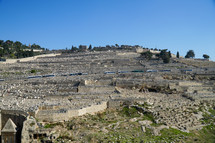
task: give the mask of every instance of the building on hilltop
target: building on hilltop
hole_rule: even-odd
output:
[[[17,133],[16,127],[17,127],[13,121],[9,118],[2,130],[1,133],[1,142],[4,143],[16,143],[16,131]]]
[[[83,52],[87,51],[88,47],[89,46],[84,45],[80,45],[79,48],[80,51],[85,51]]]

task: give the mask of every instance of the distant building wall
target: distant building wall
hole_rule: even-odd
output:
[[[148,49],[138,48],[136,50],[137,53],[141,53],[149,51]]]
[[[156,54],[160,54],[161,51],[150,50],[151,53]]]
[[[89,46],[84,45],[80,45],[79,48],[80,51],[87,51],[88,47]]]
[[[43,52],[45,50],[39,49],[33,49],[33,53],[34,52]],[[23,49],[23,51],[31,51],[32,49]]]

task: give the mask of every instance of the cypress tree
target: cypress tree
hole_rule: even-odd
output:
[[[180,56],[178,50],[177,53],[176,57],[179,58]]]

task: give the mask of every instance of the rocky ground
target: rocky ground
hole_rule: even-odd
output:
[[[185,143],[189,142],[208,143],[213,143],[215,138],[215,105],[214,101],[193,101],[178,94],[169,94],[150,92],[141,92],[136,89],[131,90],[118,88],[116,94],[112,94],[110,98],[113,100],[122,99],[126,99],[118,108],[109,108],[102,112],[97,113],[93,115],[86,115],[74,118],[68,121],[58,122],[36,122],[37,126],[33,132],[45,132],[50,134],[46,137],[36,138],[42,142],[52,139],[52,142],[119,142],[156,142],[179,143],[177,142]],[[128,99],[133,102],[128,102]]]
[[[123,51],[117,52],[112,51],[108,52],[94,52],[66,54],[55,57],[38,58],[34,61],[4,65],[0,63],[0,79],[5,79],[1,81],[0,90],[0,110],[20,110],[27,113],[32,112],[34,115],[28,117],[23,131],[28,137],[30,142],[134,142],[209,142],[213,143],[215,136],[214,118],[215,114],[215,93],[214,82],[215,76],[213,68],[213,62],[208,61],[199,61],[191,60],[192,62],[182,59],[172,59],[169,64],[163,64],[161,60],[154,60],[148,61],[141,59],[139,54],[132,52]],[[80,109],[101,103],[102,102],[108,102],[107,109],[93,115],[86,115],[53,122],[44,121],[39,119],[34,116],[43,108],[47,107],[55,110],[49,110],[58,113],[65,113],[69,110],[74,109]],[[38,78],[28,79],[29,76],[41,76]],[[45,75],[54,75],[50,77],[41,77]],[[199,66],[204,62],[204,67]],[[46,114],[50,111],[46,109]]]
[[[172,142],[179,143],[177,142],[185,143],[189,142],[208,143],[213,143],[215,140],[215,127],[214,123],[215,119],[214,117],[215,113],[214,107],[208,109],[204,109],[208,106],[201,107],[202,117],[197,121],[201,124],[198,127],[187,132],[182,131],[169,124],[156,122],[157,117],[152,115],[154,114],[146,110],[140,110],[149,106],[150,105],[144,104],[137,104],[130,106],[124,106],[118,109],[109,109],[103,112],[99,113],[95,115],[87,115],[80,117],[75,118],[67,122],[55,123],[48,123],[44,124],[43,128],[54,131],[52,135],[59,135],[53,142],[149,142],[164,142],[162,143],[168,142],[168,143]],[[189,110],[190,114],[198,114]],[[169,112],[169,115],[172,115],[171,112]],[[189,118],[189,116],[186,117]]]

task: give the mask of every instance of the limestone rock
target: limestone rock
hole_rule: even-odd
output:
[[[137,122],[141,125],[148,125],[152,124],[152,121],[146,120],[142,121]]]

